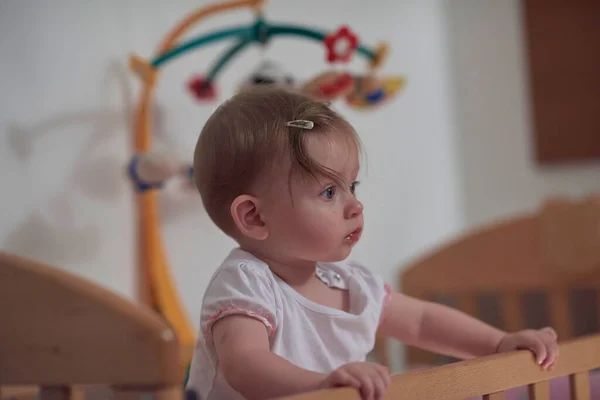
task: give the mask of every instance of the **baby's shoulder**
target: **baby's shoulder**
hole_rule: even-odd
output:
[[[267,264],[250,253],[239,249],[233,249],[223,261],[216,271],[214,276],[224,273],[238,272],[255,274],[259,276],[266,277],[270,276],[270,271]]]
[[[263,323],[271,334],[277,325],[277,317],[278,304],[274,290],[274,286],[268,266],[250,254],[235,248],[226,258],[216,270],[204,293],[201,311],[201,324],[205,339],[210,341],[212,325],[222,318],[232,315],[241,314],[258,320]]]

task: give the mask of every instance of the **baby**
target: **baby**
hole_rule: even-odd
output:
[[[373,347],[377,331],[410,345],[461,358],[471,358],[519,349],[531,349],[542,368],[551,368],[558,354],[556,333],[550,328],[509,333],[497,329],[450,308],[405,296],[394,291],[366,267],[347,259],[363,230],[363,206],[356,195],[360,148],[358,135],[350,124],[326,104],[302,94],[279,88],[261,88],[241,92],[219,107],[207,121],[198,140],[194,156],[195,180],[207,213],[217,226],[240,245],[227,256],[212,277],[204,295],[201,316],[201,330],[190,371],[188,389],[195,391],[201,400],[264,399],[341,386],[355,387],[363,399],[381,399],[391,380],[387,367],[364,360]]]

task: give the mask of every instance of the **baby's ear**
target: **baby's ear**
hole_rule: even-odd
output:
[[[267,227],[261,217],[261,203],[258,198],[248,195],[240,195],[231,203],[230,211],[234,222],[239,230],[243,235],[256,240],[265,240],[269,234]]]

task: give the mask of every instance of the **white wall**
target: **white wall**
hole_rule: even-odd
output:
[[[514,213],[535,209],[545,197],[556,194],[581,196],[592,191],[600,191],[600,162],[576,163],[550,167],[539,167],[535,162],[526,49],[521,0],[454,0],[444,3],[449,41],[448,50],[453,89],[452,105],[459,135],[463,201],[467,225],[476,225]]]
[[[129,157],[129,122],[140,85],[124,67],[131,51],[148,58],[165,33],[188,12],[202,4],[196,0],[182,0],[169,4],[160,1],[96,2],[23,0],[3,3],[0,7],[0,72],[0,169],[3,197],[0,224],[0,248],[49,262],[88,278],[129,298],[134,291],[135,221],[133,195],[122,170]],[[340,107],[358,129],[366,146],[368,163],[360,189],[366,208],[367,233],[354,254],[394,285],[397,264],[460,228],[459,174],[449,102],[449,85],[440,2],[417,0],[377,6],[348,6],[347,1],[306,1],[279,0],[270,2],[266,15],[272,20],[333,29],[346,22],[370,45],[386,39],[393,50],[382,72],[407,74],[409,87],[393,104],[372,113],[359,113]],[[202,209],[197,195],[176,192],[172,187],[164,193],[161,208],[169,260],[188,312],[196,325],[202,294],[210,274],[234,244],[212,226]],[[185,91],[185,82],[192,73],[205,73],[212,59],[224,48],[222,44],[204,48],[167,64],[158,87],[157,133],[184,156],[190,158],[199,130],[216,104],[198,105]],[[326,68],[323,47],[313,42],[289,39],[275,40],[265,53],[268,57],[283,62],[298,78],[306,78]],[[232,95],[239,80],[260,61],[261,51],[255,48],[239,56],[218,79],[224,96]],[[193,34],[253,20],[249,12],[243,11],[216,17],[199,26]],[[365,63],[360,59],[350,65],[354,71],[363,72]]]

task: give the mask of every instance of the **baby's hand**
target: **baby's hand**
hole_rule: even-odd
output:
[[[323,388],[344,387],[353,387],[360,391],[363,400],[378,400],[382,399],[385,392],[390,383],[391,378],[389,368],[375,363],[358,362],[344,365],[328,375],[323,384]]]
[[[497,351],[499,353],[517,350],[529,349],[533,352],[539,365],[546,369],[552,369],[558,356],[559,350],[557,342],[557,335],[554,329],[548,327],[538,330],[527,330],[505,335],[500,342]]]

